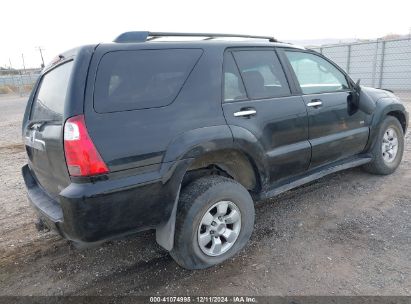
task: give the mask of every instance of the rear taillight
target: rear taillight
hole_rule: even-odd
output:
[[[110,172],[93,143],[89,135],[85,124],[84,115],[79,115],[68,119],[64,126],[64,148],[67,166],[70,176],[89,176],[107,173]]]

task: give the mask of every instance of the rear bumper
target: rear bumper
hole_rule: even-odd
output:
[[[109,178],[103,181],[82,183],[72,183],[60,192],[57,198],[51,198],[38,183],[27,164],[21,169],[27,189],[29,200],[41,217],[52,228],[58,231],[63,237],[80,243],[97,242],[115,238],[143,230],[153,229],[164,224],[170,217],[181,180],[186,168],[186,161],[172,164],[165,164],[157,171],[119,178]]]
[[[27,195],[29,201],[38,213],[40,218],[46,222],[48,227],[60,232],[59,226],[63,221],[63,214],[62,209],[58,202],[49,196],[41,189],[31,173],[28,165],[22,166],[22,173],[27,190]]]

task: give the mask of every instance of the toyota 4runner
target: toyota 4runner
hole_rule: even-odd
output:
[[[155,229],[157,242],[169,252],[179,265],[191,269],[206,268],[228,259],[244,247],[251,235],[254,224],[254,201],[262,200],[334,172],[357,166],[376,174],[390,174],[399,166],[404,149],[404,136],[408,122],[408,115],[398,98],[387,90],[367,88],[356,83],[338,66],[317,52],[276,41],[269,37],[243,35],[128,32],[121,35],[112,43],[82,46],[59,55],[42,73],[28,101],[22,128],[28,162],[22,169],[29,199],[42,221],[76,244],[98,243],[144,230]],[[168,41],[170,37],[193,36],[189,41]],[[229,37],[245,38],[241,41]]]

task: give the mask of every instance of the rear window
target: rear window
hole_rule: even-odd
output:
[[[62,118],[69,81],[73,65],[73,60],[57,67],[44,75],[41,81],[38,91],[34,100],[30,120],[61,120]]]
[[[95,87],[94,100],[94,106],[96,111],[101,113],[140,109],[165,106],[173,102],[200,56],[202,51],[198,49],[168,49],[166,50],[152,50],[122,51],[110,52],[103,56],[98,68]]]

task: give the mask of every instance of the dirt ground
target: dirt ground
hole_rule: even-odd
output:
[[[20,133],[20,124],[26,99],[1,97],[0,105],[0,295],[293,295],[411,295],[411,153],[410,132],[407,133],[406,149],[402,164],[394,174],[382,177],[370,175],[357,168],[331,175],[257,205],[255,231],[248,246],[236,257],[217,267],[200,271],[188,271],[179,267],[163,249],[156,245],[153,232],[146,232],[125,240],[109,242],[98,248],[78,250],[52,232],[37,232],[34,226],[35,214],[28,205],[20,171],[25,159]],[[411,103],[406,102],[407,108],[411,111]]]

